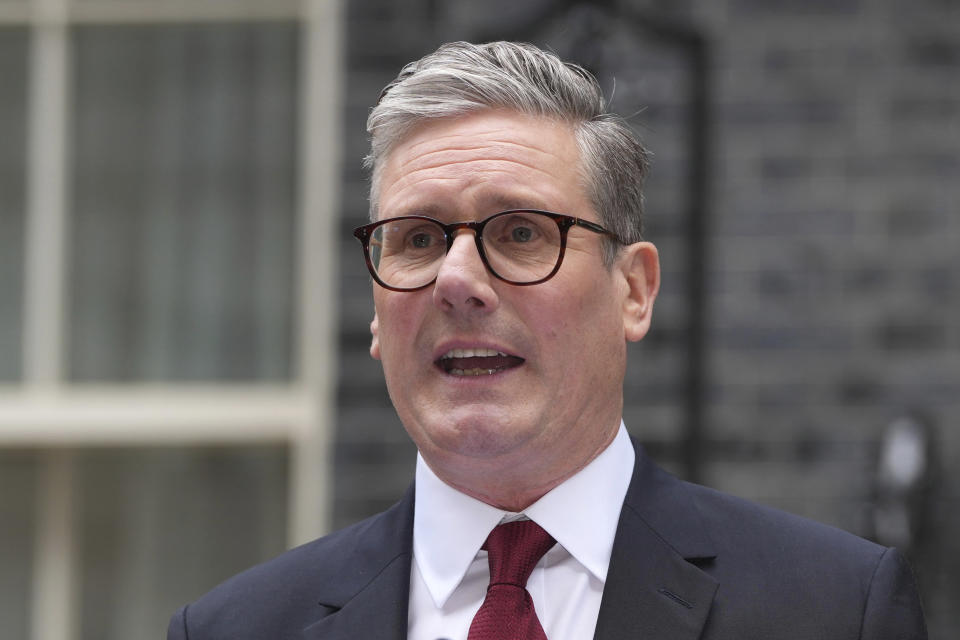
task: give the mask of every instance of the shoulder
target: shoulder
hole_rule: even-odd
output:
[[[875,563],[887,549],[844,530],[768,506],[753,502],[703,486],[682,482],[683,489],[689,494],[713,541],[727,552],[749,546],[757,553],[793,556],[815,552],[818,556],[824,553],[856,558],[860,562]]]
[[[733,627],[745,626],[755,629],[762,624],[772,633],[778,628],[805,629],[818,637],[881,638],[925,639],[926,633],[919,595],[908,563],[896,549],[877,544],[840,529],[692,484],[684,483],[715,546],[717,555],[701,567],[718,581],[715,623],[726,621]]]
[[[669,544],[686,556],[717,557],[727,556],[745,560],[752,559],[760,566],[775,566],[784,561],[808,565],[828,562],[834,556],[845,558],[862,566],[874,566],[885,552],[885,548],[843,530],[703,486],[680,480],[657,465],[638,447],[634,473],[624,505],[633,510]]]
[[[726,637],[721,630],[776,636],[790,628],[793,637],[880,638],[926,638],[922,609],[911,570],[900,552],[831,526],[678,479],[653,466],[644,476],[656,497],[637,501],[641,509],[645,509],[653,528],[665,532],[664,541],[680,540],[679,548],[690,546],[689,539],[696,538],[699,557],[687,559],[716,581],[717,589],[707,637]],[[666,521],[663,511],[691,528],[699,529],[699,535],[679,531]],[[652,514],[651,505],[659,506],[658,513]]]
[[[321,603],[345,600],[362,587],[385,566],[401,555],[410,553],[412,530],[412,492],[405,499],[387,511],[313,541],[289,550],[274,558],[231,577],[173,615],[168,632],[168,640],[183,638],[200,638],[204,640],[254,638],[281,638],[296,634],[327,612]]]

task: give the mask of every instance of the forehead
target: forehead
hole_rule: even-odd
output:
[[[428,121],[414,128],[385,157],[379,177],[379,218],[414,213],[429,213],[428,208],[439,208],[447,211],[457,207],[482,209],[489,213],[495,210],[526,207],[557,210],[574,215],[583,214],[584,191],[580,174],[580,154],[572,125],[555,119],[531,116],[508,111],[488,110],[460,117]]]

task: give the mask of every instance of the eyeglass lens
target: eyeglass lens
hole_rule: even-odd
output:
[[[488,218],[482,230],[481,243],[490,269],[499,277],[515,283],[529,283],[545,278],[554,270],[560,255],[562,239],[559,224],[549,216],[532,212],[509,212]],[[430,220],[416,218],[390,221],[374,229],[369,244],[370,259],[378,275],[387,285],[401,288],[415,288],[428,284],[436,277],[447,251],[447,241],[442,227]]]

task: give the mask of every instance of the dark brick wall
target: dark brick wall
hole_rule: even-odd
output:
[[[359,162],[366,150],[364,121],[381,88],[402,65],[446,40],[490,36],[524,37],[615,69],[601,79],[619,112],[630,115],[656,156],[648,191],[648,235],[662,251],[666,279],[650,337],[632,350],[625,413],[629,427],[668,465],[681,471],[676,452],[683,433],[689,270],[683,237],[688,226],[689,70],[679,49],[650,36],[624,17],[634,8],[701,30],[710,44],[712,139],[707,313],[706,392],[702,478],[706,484],[870,536],[876,453],[884,427],[904,412],[919,410],[936,430],[935,460],[943,470],[930,500],[928,534],[912,552],[924,591],[933,638],[949,638],[960,623],[960,480],[950,472],[960,453],[960,116],[960,4],[946,0],[687,0],[676,2],[621,2],[620,18],[612,22],[595,10],[550,14],[554,2],[353,0],[349,5],[343,234],[366,217],[366,182]],[[415,451],[390,407],[378,366],[367,354],[371,307],[368,282],[358,250],[351,246],[342,259],[341,371],[335,522],[340,526],[388,505],[408,484]],[[523,35],[517,29],[541,13],[550,16]]]

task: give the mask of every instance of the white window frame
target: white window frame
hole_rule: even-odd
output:
[[[90,446],[246,444],[285,443],[290,451],[288,542],[293,545],[323,534],[330,524],[329,450],[334,430],[338,272],[337,243],[340,176],[343,0],[140,0],[28,0],[21,2],[0,1],[0,24],[28,26],[32,34],[28,71],[27,192],[24,275],[22,377],[20,384],[0,386],[0,447],[33,447],[42,451],[29,636],[34,640],[72,640],[79,636],[78,583],[74,528],[75,450]],[[294,342],[294,375],[290,384],[204,385],[92,385],[72,383],[65,377],[66,273],[70,211],[68,145],[71,138],[69,36],[71,26],[84,23],[124,23],[248,21],[295,20],[301,25],[299,156],[299,262],[297,266],[299,334]]]

